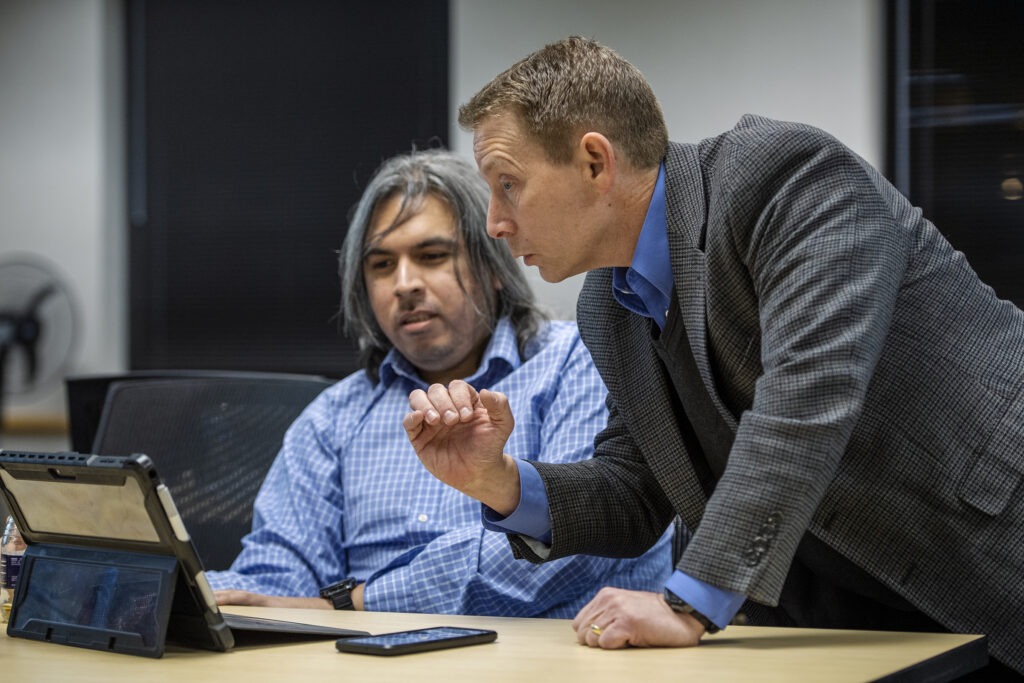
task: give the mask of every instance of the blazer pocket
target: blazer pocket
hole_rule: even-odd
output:
[[[1006,509],[1020,485],[1024,468],[1024,390],[1019,390],[1016,396],[988,439],[963,481],[959,494],[963,501],[980,512],[993,516],[999,515]]]

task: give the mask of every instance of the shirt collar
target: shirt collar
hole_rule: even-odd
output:
[[[522,364],[518,349],[515,331],[508,318],[500,318],[486,348],[480,365],[472,375],[464,379],[477,389],[490,388]],[[417,388],[427,389],[427,385],[409,361],[396,349],[392,348],[385,357],[380,366],[379,372],[381,388],[386,388],[399,377],[405,378]]]
[[[663,163],[659,168],[657,180],[634,253],[630,267],[617,267],[613,269],[613,293],[620,304],[632,311],[651,317],[659,317],[651,314],[656,311],[663,314],[670,299],[673,282],[667,234],[665,176],[665,168]]]

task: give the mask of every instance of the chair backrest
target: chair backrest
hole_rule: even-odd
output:
[[[172,494],[206,569],[227,569],[241,548],[241,539],[251,528],[253,499],[281,445],[285,431],[300,413],[332,381],[322,377],[268,373],[192,372],[159,376],[131,374],[109,381],[96,435],[89,452],[108,455],[149,454]]]
[[[332,382],[323,377],[301,374],[216,370],[160,369],[154,370],[138,370],[125,373],[84,375],[65,377],[67,409],[71,450],[81,453],[88,453],[93,448],[109,386],[115,382],[142,380],[194,378],[201,379],[232,378],[257,380],[263,378],[292,379],[297,381]]]

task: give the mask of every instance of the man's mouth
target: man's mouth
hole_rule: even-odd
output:
[[[409,313],[404,314],[400,317],[399,322],[403,329],[410,331],[415,331],[423,327],[437,316],[434,313],[425,311],[414,311]]]

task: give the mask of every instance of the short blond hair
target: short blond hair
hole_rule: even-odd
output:
[[[599,132],[609,138],[636,168],[651,168],[661,163],[668,146],[667,127],[660,107],[651,87],[639,70],[612,50],[591,39],[578,36],[571,36],[532,53],[493,79],[459,109],[459,125],[468,131],[475,130],[484,120],[500,114],[514,113],[525,127],[525,132],[539,143],[551,162],[567,163],[573,154],[578,135],[590,131]]]

